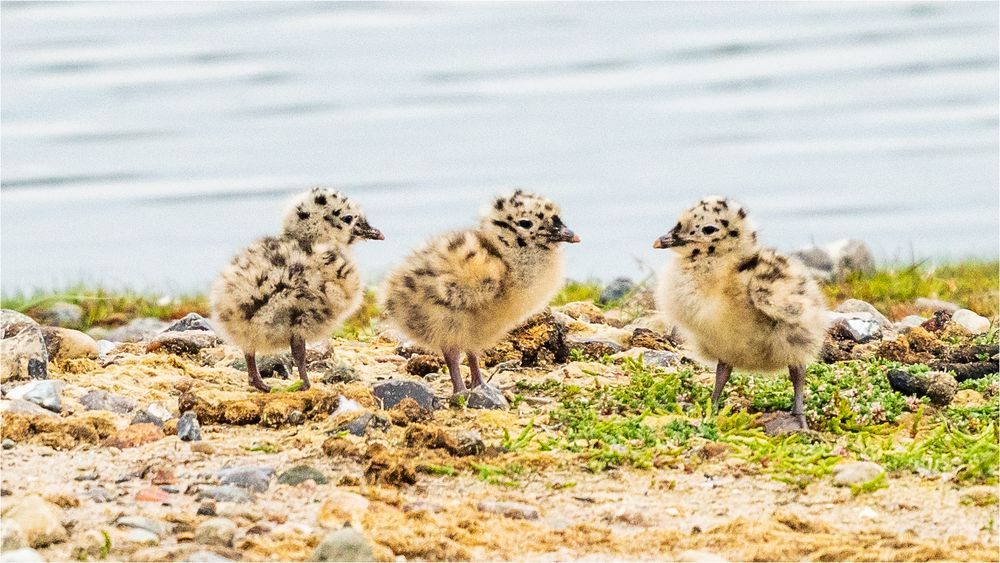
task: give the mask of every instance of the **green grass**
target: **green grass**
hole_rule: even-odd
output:
[[[553,298],[550,304],[556,306],[579,301],[591,301],[597,303],[599,300],[603,286],[601,282],[597,280],[591,280],[584,282],[571,281],[567,282],[557,295]]]

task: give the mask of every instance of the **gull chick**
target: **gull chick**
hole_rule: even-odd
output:
[[[448,233],[432,240],[412,253],[387,279],[383,299],[383,307],[390,321],[412,340],[421,346],[442,351],[449,370],[455,394],[466,389],[459,366],[461,352],[466,352],[473,387],[483,383],[478,357],[481,352],[497,343],[508,332],[547,304],[563,284],[562,242],[579,243],[579,238],[561,221],[558,205],[543,197],[519,190],[510,195],[496,198],[476,228]]]
[[[383,240],[383,235],[370,225],[358,206],[341,193],[328,188],[315,188],[295,199],[284,219],[283,231],[278,237],[263,237],[236,255],[215,281],[210,294],[210,303],[213,317],[231,341],[240,346],[245,353],[250,385],[262,391],[269,391],[258,371],[254,355],[289,347],[302,381],[302,390],[310,387],[305,365],[305,344],[329,336],[333,329],[359,307],[363,294],[360,278],[351,256],[350,245],[361,239]]]
[[[662,273],[656,293],[658,306],[672,320],[695,351],[705,359],[718,361],[712,403],[716,406],[733,367],[752,370],[770,371],[787,368],[794,388],[793,422],[802,429],[806,428],[803,406],[805,366],[818,355],[825,334],[824,302],[819,290],[801,264],[757,243],[756,233],[740,204],[721,197],[707,197],[684,212],[669,233],[656,240],[653,247],[671,249],[677,255]]]

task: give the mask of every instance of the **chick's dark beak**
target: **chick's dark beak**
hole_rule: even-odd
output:
[[[579,236],[566,226],[561,226],[553,235],[552,240],[559,242],[577,243],[581,242]]]
[[[680,225],[677,225],[671,232],[656,239],[653,244],[653,248],[662,249],[672,248],[686,245],[689,242],[678,235],[681,231]]]
[[[362,219],[355,226],[353,230],[353,234],[361,238],[372,240],[384,240],[384,235],[377,229],[371,226],[366,220]]]

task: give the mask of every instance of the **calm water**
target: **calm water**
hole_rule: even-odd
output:
[[[993,257],[998,256],[998,3],[982,3],[632,4],[378,4],[288,3],[7,4],[2,10],[2,279],[4,291],[84,280],[170,290],[202,289],[239,246],[277,229],[283,204],[292,192],[320,183],[339,186],[361,202],[388,240],[361,244],[359,258],[372,280],[432,232],[471,223],[490,194],[520,185],[552,195],[585,242],[568,250],[573,277],[639,275],[664,257],[650,247],[681,209],[706,194],[725,193],[744,201],[755,215],[764,241],[788,249],[849,236],[866,239],[883,259]]]

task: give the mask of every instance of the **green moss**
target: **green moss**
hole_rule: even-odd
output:
[[[550,302],[551,305],[556,306],[579,301],[585,301],[598,302],[602,291],[602,285],[597,279],[584,282],[568,281]]]

